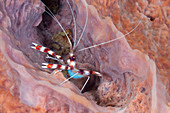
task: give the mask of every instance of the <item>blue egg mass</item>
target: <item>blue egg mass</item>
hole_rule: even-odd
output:
[[[80,74],[74,75],[76,76],[73,75],[77,73],[72,72],[72,70],[68,70],[68,72],[70,76],[70,77],[73,76],[75,77],[72,77],[72,78],[77,79],[84,77],[83,75],[78,75]]]

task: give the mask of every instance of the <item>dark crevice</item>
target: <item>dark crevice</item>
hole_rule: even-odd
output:
[[[61,4],[60,0],[41,0],[51,11],[53,14],[57,14],[61,5]],[[48,11],[47,8],[46,9],[45,7],[46,11]]]
[[[156,19],[150,16],[146,16],[151,19],[150,20],[150,21],[154,21]]]

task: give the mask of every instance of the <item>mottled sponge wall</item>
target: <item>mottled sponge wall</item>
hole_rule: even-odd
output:
[[[118,30],[125,34],[129,31],[134,28],[135,24],[140,21],[143,23],[139,27],[139,28],[127,36],[126,37],[127,40],[131,48],[140,50],[142,52],[148,55],[151,59],[155,61],[157,69],[157,75],[158,81],[161,81],[166,86],[166,90],[164,93],[165,99],[167,104],[169,105],[170,97],[170,74],[169,55],[170,57],[169,48],[169,32],[170,22],[169,17],[170,13],[169,4],[170,2],[167,0],[142,0],[144,1],[138,0],[87,0],[89,4],[93,5],[97,9],[99,14],[101,18],[108,17],[106,16],[111,17],[112,20],[114,24]]]
[[[159,112],[168,113],[170,110],[169,83],[168,66],[168,38],[169,17],[168,0],[161,1],[113,0],[86,0],[79,0],[69,1],[73,7],[76,17],[77,33],[77,37],[80,36],[85,23],[87,14],[88,14],[88,22],[83,37],[75,51],[75,55],[77,56],[78,67],[99,71],[103,76],[100,81],[96,88],[90,90],[84,93],[80,93],[78,87],[81,88],[81,80],[76,80],[72,82],[68,82],[61,86],[60,83],[66,79],[62,73],[55,73],[50,70],[45,70],[41,69],[41,63],[50,61],[45,58],[46,55],[31,49],[30,46],[32,42],[51,47],[52,41],[52,36],[61,31],[61,28],[57,25],[55,21],[47,18],[46,27],[37,28],[42,20],[42,14],[44,11],[44,7],[40,0],[4,0],[0,2],[0,77],[0,112],[4,113],[7,112],[42,112],[40,113],[49,112],[65,113],[72,112],[78,113],[107,112],[130,112],[161,113]],[[59,9],[59,13],[55,15],[60,21],[64,28],[73,30],[73,24],[71,13],[66,1],[63,0]],[[130,34],[123,38],[110,43],[82,51],[78,51],[83,48],[117,38],[122,36],[134,28],[140,22],[142,23]],[[95,78],[92,77],[90,83],[95,84]]]
[[[168,51],[168,43],[169,33],[168,29],[170,25],[169,18],[169,1],[167,0],[159,0],[161,1],[153,0],[146,0],[142,1],[138,0],[132,1],[134,0],[125,0],[127,1],[121,0],[89,0],[88,3],[94,6],[98,11],[100,16],[103,17],[107,17],[105,16],[111,17],[112,20],[117,29],[118,29],[124,34],[133,29],[135,25],[134,24],[140,21],[142,21],[143,26],[140,26],[139,29],[127,36],[127,40],[130,45],[133,49],[137,49],[141,51],[146,54],[155,61],[158,69],[157,72],[158,73],[163,76],[168,77],[168,66],[169,68],[168,59],[169,54]]]
[[[127,1],[121,0],[88,0],[88,3],[92,5],[97,9],[100,16],[101,17],[107,17],[105,16],[111,17],[112,20],[114,24],[118,30],[125,34],[129,31],[134,28],[136,22],[142,21],[142,25],[136,30],[126,37],[127,40],[130,45],[133,49],[137,49],[146,54],[152,59],[155,61],[157,68],[157,76],[163,82],[165,86],[167,86],[167,96],[168,102],[170,98],[168,95],[170,95],[169,84],[170,76],[169,72],[170,74],[169,56],[170,56],[168,43],[169,35],[169,29],[170,25],[169,14],[170,13],[169,4],[170,2],[167,0],[143,0],[145,1],[137,0],[125,0]]]

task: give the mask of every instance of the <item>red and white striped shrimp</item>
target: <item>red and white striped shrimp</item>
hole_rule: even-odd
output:
[[[76,69],[75,68],[75,64],[76,64],[75,60],[75,56],[72,54],[70,54],[69,59],[68,58],[67,62],[69,66],[64,65],[64,64],[63,60],[61,56],[56,54],[56,53],[49,49],[43,46],[39,45],[35,43],[31,43],[35,46],[31,46],[31,48],[35,49],[48,54],[56,58],[54,59],[57,60],[61,62],[61,64],[55,64],[41,63],[45,66],[42,66],[42,68],[48,68],[62,70],[72,70],[78,73],[79,74],[86,76],[91,75],[89,74],[94,74],[100,76],[102,76],[98,73],[100,72],[90,71],[79,69],[80,70]],[[48,55],[47,59],[49,57]],[[81,78],[80,76],[79,78]]]
[[[88,78],[83,86],[81,90],[82,91],[90,78],[89,74],[90,75],[92,74],[94,75],[102,77],[100,76],[102,76],[99,72],[80,69],[76,69],[75,64],[76,66],[76,60],[75,62],[76,58],[74,54],[73,55],[73,50],[76,48],[80,41],[82,37],[86,27],[88,18],[88,14],[87,7],[86,8],[87,14],[85,26],[84,25],[83,31],[76,45],[76,42],[75,44],[76,38],[76,27],[75,18],[73,12],[73,11],[70,4],[68,0],[66,0],[72,13],[74,25],[74,33],[75,31],[74,40],[74,47],[73,47],[71,42],[66,32],[60,23],[54,15],[44,3],[45,7],[49,10],[47,11],[46,11],[58,24],[60,26],[68,40],[70,45],[70,52],[69,57],[67,61],[68,65],[65,65],[61,56],[56,54],[56,53],[49,49],[43,46],[39,45],[35,43],[31,43],[35,46],[31,46],[31,48],[35,49],[48,54],[54,57],[47,56],[46,58],[50,58],[58,61],[62,64],[56,64],[42,63],[42,68],[47,68],[56,69],[60,71],[63,70],[67,70],[70,76],[71,77],[67,79],[67,80],[62,83],[60,84],[62,84],[72,78],[77,79],[84,77],[88,77]],[[41,9],[43,9],[42,7]]]
[[[98,72],[89,70],[77,69],[76,66],[76,58],[74,54],[73,55],[73,50],[77,47],[81,39],[86,28],[86,27],[88,20],[88,9],[86,5],[86,21],[83,29],[79,39],[78,40],[76,44],[76,25],[75,18],[73,12],[73,11],[70,4],[68,0],[66,0],[72,13],[74,25],[74,30],[75,34],[74,35],[74,46],[72,46],[72,44],[66,32],[60,23],[54,15],[46,5],[44,4],[48,11],[45,11],[56,21],[63,31],[70,45],[70,52],[69,57],[67,61],[67,64],[69,65],[65,65],[61,56],[56,54],[56,53],[49,49],[43,46],[41,46],[35,43],[31,43],[35,46],[31,46],[31,48],[35,49],[48,54],[54,57],[47,56],[46,58],[50,58],[56,60],[57,60],[62,64],[57,64],[41,63],[43,64],[42,68],[45,68],[56,69],[60,71],[63,70],[69,71],[68,72],[70,76],[70,77],[60,84],[66,83],[65,82],[72,78],[77,79],[84,77],[87,77],[87,79],[85,83],[81,89],[81,93],[89,80],[90,78],[89,74],[90,75],[95,75],[101,77],[102,77],[102,74]],[[126,34],[118,38],[98,44],[78,50],[78,51],[82,51],[88,49],[103,45],[109,43],[110,43],[119,39],[120,39],[134,31],[138,26],[139,26],[140,22],[139,23],[136,27]]]

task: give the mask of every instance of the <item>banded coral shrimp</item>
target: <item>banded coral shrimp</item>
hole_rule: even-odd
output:
[[[76,65],[75,60],[75,56],[73,55],[73,51],[76,46],[77,46],[75,42],[73,48],[72,45],[71,41],[68,36],[68,34],[67,34],[65,29],[64,29],[60,23],[54,15],[45,4],[44,4],[48,11],[45,12],[48,13],[58,24],[61,28],[64,33],[64,34],[66,37],[70,46],[70,48],[69,59],[67,61],[68,65],[64,65],[66,64],[64,63],[61,56],[56,54],[56,53],[47,48],[43,46],[41,46],[35,43],[31,43],[35,46],[31,46],[32,48],[40,51],[46,53],[50,54],[51,56],[48,56],[45,58],[52,59],[56,60],[60,62],[60,64],[55,64],[41,63],[45,66],[42,66],[42,68],[47,68],[56,69],[56,67],[59,71],[56,72],[56,73],[60,71],[65,70],[67,71],[67,69],[70,76],[67,80],[60,84],[66,83],[65,82],[72,78],[77,79],[81,78],[85,76],[87,76],[87,79],[81,90],[82,91],[90,78],[89,75],[91,74],[99,76],[100,76],[102,75],[98,72],[94,71],[90,71],[82,69],[76,69],[75,66]],[[67,2],[68,4],[72,13],[72,16],[73,14],[73,12],[70,4],[68,0]],[[74,25],[75,30],[75,34],[76,34],[76,29],[76,25]],[[75,17],[73,15],[73,18],[75,24]],[[84,33],[85,28],[84,26],[83,31]],[[76,35],[75,35],[74,36],[76,41]],[[82,37],[83,33],[82,33],[80,37]],[[79,42],[81,38],[77,41]],[[55,57],[55,58],[50,57],[52,56]],[[86,22],[87,24],[87,21]]]
[[[70,45],[70,50],[69,59],[67,61],[68,65],[65,65],[65,64],[62,59],[62,57],[58,55],[54,52],[47,48],[43,46],[40,46],[35,43],[32,44],[35,45],[31,47],[40,51],[47,53],[54,57],[56,57],[56,59],[51,57],[47,56],[47,58],[58,60],[61,64],[55,64],[41,63],[45,66],[42,66],[42,68],[47,68],[56,69],[56,68],[61,71],[62,70],[67,70],[70,76],[70,77],[60,84],[66,83],[65,82],[72,78],[76,79],[83,78],[85,76],[88,78],[81,89],[81,93],[89,80],[90,78],[90,76],[88,75],[93,74],[99,76],[103,76],[98,72],[94,71],[90,71],[81,69],[76,69],[75,67],[76,63],[75,61],[75,57],[73,53],[74,50],[78,45],[79,44],[85,30],[87,24],[88,16],[88,11],[86,6],[86,10],[87,14],[86,17],[86,21],[81,34],[79,39],[78,40],[76,44],[76,28],[75,17],[73,15],[74,26],[75,31],[74,40],[74,45],[73,47],[71,41],[67,35],[66,31],[65,30],[57,19],[54,15],[54,13],[53,15],[49,9],[49,12],[46,11],[59,25],[63,31]],[[117,40],[122,38],[130,33],[136,29],[140,23],[139,23],[136,27],[126,34],[122,36],[115,39],[98,44],[78,50],[78,51],[82,51],[88,49],[103,45]],[[72,9],[68,1],[67,2],[70,8],[71,11]],[[72,10],[72,16],[73,14],[74,15]],[[46,8],[48,9],[47,5]]]

